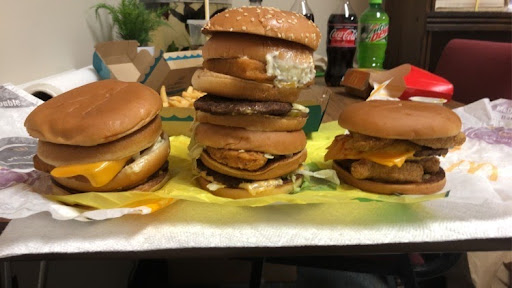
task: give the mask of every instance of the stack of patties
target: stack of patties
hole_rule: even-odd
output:
[[[333,160],[333,166],[341,180],[364,191],[386,194],[428,194],[440,191],[446,183],[445,172],[440,166],[439,156],[445,156],[450,148],[461,145],[465,142],[465,136],[461,129],[461,121],[457,114],[447,108],[440,105],[408,101],[382,101],[376,100],[353,104],[345,108],[340,114],[338,122],[340,126],[347,129],[350,133],[336,136],[325,156],[325,160]]]
[[[30,135],[39,139],[38,143],[37,154],[34,158],[34,167],[38,170],[50,173],[55,183],[70,192],[98,191],[103,192],[123,191],[130,189],[145,191],[155,190],[164,184],[168,178],[168,168],[167,161],[170,149],[169,138],[162,131],[162,126],[159,114],[162,104],[160,96],[153,89],[138,83],[130,83],[113,80],[103,80],[79,87],[53,98],[39,106],[26,118],[25,127]]]
[[[198,181],[201,187],[218,196],[232,198],[244,198],[289,193],[302,184],[302,178],[293,174],[306,159],[306,137],[302,129],[308,117],[308,109],[295,103],[301,90],[313,83],[315,74],[313,52],[318,46],[321,34],[315,24],[299,14],[265,7],[243,7],[225,11],[212,18],[202,30],[211,36],[203,48],[204,67],[194,74],[192,81],[193,88],[209,93],[195,102],[197,124],[191,142],[190,153],[199,174]]]

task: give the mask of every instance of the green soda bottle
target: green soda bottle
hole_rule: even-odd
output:
[[[389,29],[389,18],[381,6],[383,0],[369,0],[369,8],[365,10],[359,19],[357,39],[356,60],[357,60],[356,67],[363,68],[371,68],[382,69],[383,64],[385,57],[385,52],[387,44],[387,37]]]

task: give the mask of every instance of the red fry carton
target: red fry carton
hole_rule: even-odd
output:
[[[412,97],[422,97],[433,98],[448,101],[452,98],[453,92],[453,84],[441,77],[422,69],[409,64],[404,64],[393,69],[385,71],[373,71],[370,75],[369,83],[375,88],[369,97],[383,96],[408,100]]]

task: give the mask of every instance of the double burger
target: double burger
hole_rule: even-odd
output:
[[[142,191],[150,191],[158,188],[168,180],[168,168],[167,161],[170,149],[169,138],[163,133],[159,112],[162,106],[160,96],[150,88],[138,83],[131,83],[114,80],[103,80],[76,88],[49,100],[36,108],[25,120],[25,127],[30,135],[39,139],[37,153],[34,158],[34,167],[38,170],[50,173],[54,183],[70,192],[83,192],[90,191],[105,192],[122,191],[130,189]]]
[[[308,117],[308,108],[295,103],[301,90],[313,83],[315,74],[312,52],[319,46],[320,34],[316,26],[302,15],[267,7],[243,7],[227,10],[218,14],[205,25],[203,32],[211,36],[203,48],[204,66],[193,75],[192,82],[193,88],[209,93],[195,102],[196,124],[189,149],[198,176],[197,181],[202,188],[218,196],[237,199],[289,193],[302,184],[302,178],[294,173],[306,159],[306,137],[302,129]]]
[[[465,142],[465,136],[461,129],[461,121],[457,114],[447,108],[440,105],[408,101],[388,101],[376,100],[357,103],[346,107],[340,114],[338,121],[339,125],[348,130],[348,134],[336,136],[325,155],[325,160],[333,160],[333,167],[336,171],[340,179],[346,183],[365,191],[384,194],[430,194],[440,191],[446,184],[445,172],[440,165],[439,157],[447,154],[450,148],[461,145]]]

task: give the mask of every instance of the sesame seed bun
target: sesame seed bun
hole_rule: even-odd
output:
[[[376,100],[356,103],[348,106],[340,113],[338,121],[339,125],[347,130],[374,137],[409,140],[414,139],[424,139],[448,137],[457,135],[461,129],[461,121],[457,114],[442,105],[409,101],[390,101]]]
[[[282,11],[278,9],[270,7],[243,7],[229,9],[220,13],[215,16],[203,27],[202,32],[205,34],[213,34],[217,32],[234,32],[252,34],[282,39],[302,44],[316,50],[321,39],[321,34],[317,26],[311,21],[299,14],[288,11]]]

